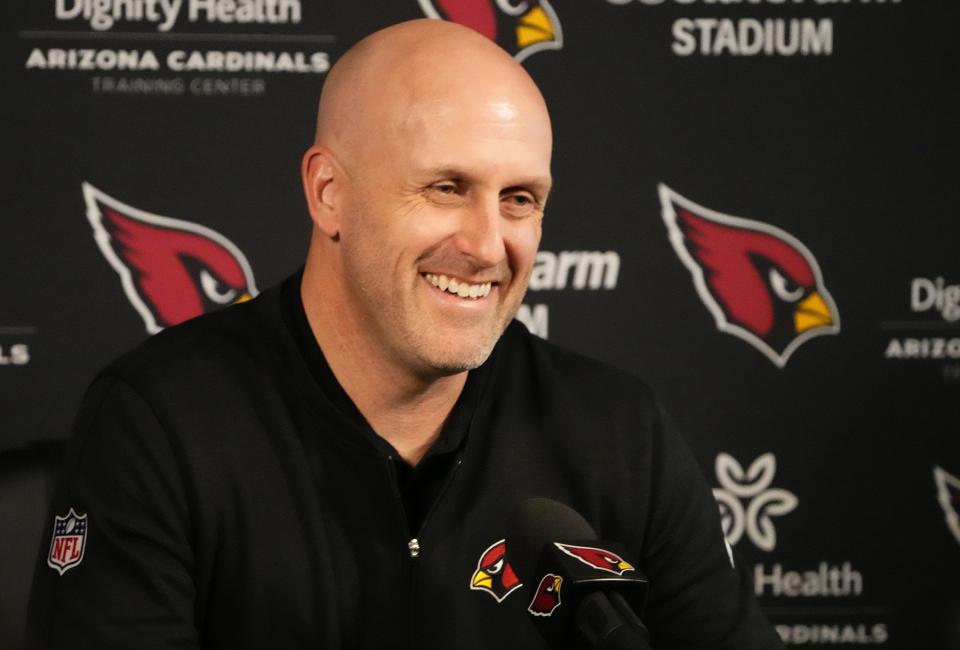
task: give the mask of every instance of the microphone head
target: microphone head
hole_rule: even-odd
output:
[[[514,573],[522,582],[529,599],[528,611],[534,623],[552,645],[567,647],[575,630],[589,643],[587,647],[609,647],[594,644],[596,640],[606,638],[620,628],[633,640],[645,629],[637,614],[643,609],[648,583],[637,564],[627,559],[628,550],[619,543],[599,540],[591,525],[578,513],[568,506],[548,498],[529,498],[515,506],[506,524],[506,547]],[[631,642],[628,647],[649,647]]]
[[[528,584],[534,581],[534,575],[545,545],[560,540],[594,540],[598,537],[590,524],[578,513],[571,508],[555,500],[538,497],[525,499],[515,507],[506,525],[507,543],[512,568],[524,583]]]

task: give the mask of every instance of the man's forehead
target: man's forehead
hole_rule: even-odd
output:
[[[542,102],[528,95],[506,92],[478,92],[472,89],[465,91],[422,93],[416,97],[399,98],[384,96],[382,105],[386,121],[397,129],[423,129],[433,126],[462,126],[490,124],[519,125],[549,128],[549,116]]]

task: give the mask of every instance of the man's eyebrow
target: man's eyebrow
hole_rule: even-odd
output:
[[[526,178],[520,177],[510,183],[504,190],[522,189],[523,188],[531,190],[540,195],[545,200],[552,186],[552,178],[548,176],[534,176]],[[432,178],[444,178],[461,181],[473,181],[473,175],[461,168],[451,165],[443,165],[424,170],[422,175]]]
[[[433,178],[446,178],[460,180],[465,180],[470,178],[469,174],[464,170],[454,166],[445,165],[422,170],[422,176]]]

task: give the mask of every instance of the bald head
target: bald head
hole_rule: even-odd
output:
[[[475,367],[483,361],[519,307],[531,273],[541,233],[541,221],[551,181],[552,129],[543,97],[525,70],[493,42],[465,27],[438,20],[419,20],[393,26],[367,37],[344,55],[331,70],[322,92],[315,143],[305,154],[302,165],[304,190],[314,226],[301,292],[308,315],[319,324],[314,330],[326,354],[324,332],[336,327],[350,359],[363,359],[412,377],[431,381]]]
[[[392,137],[432,110],[445,107],[449,110],[482,109],[524,111],[529,119],[541,120],[549,136],[549,118],[544,101],[536,85],[521,65],[492,41],[468,28],[448,21],[421,19],[394,25],[364,38],[340,58],[330,71],[324,85],[319,105],[315,143],[329,147],[342,157],[352,159],[372,141]]]

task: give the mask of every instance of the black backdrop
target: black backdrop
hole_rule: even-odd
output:
[[[554,122],[556,188],[547,214],[536,290],[529,292],[523,317],[549,339],[636,372],[653,384],[687,435],[717,493],[731,543],[753,570],[760,601],[788,643],[800,645],[873,644],[905,649],[960,647],[960,525],[957,521],[960,455],[956,417],[960,384],[960,269],[956,207],[958,132],[957,10],[947,1],[550,0],[552,4],[511,0],[258,2],[276,22],[230,22],[229,2],[210,18],[211,0],[184,0],[175,21],[161,32],[156,21],[119,18],[110,28],[83,17],[83,0],[32,0],[13,5],[4,75],[5,221],[0,243],[0,405],[3,451],[64,437],[86,383],[100,365],[147,336],[147,324],[95,236],[96,214],[106,203],[85,200],[83,182],[122,203],[135,218],[147,214],[212,228],[242,251],[260,288],[274,284],[298,266],[307,246],[308,220],[299,190],[298,161],[311,139],[315,105],[326,67],[359,37],[389,23],[426,15],[496,17],[498,41],[521,58],[551,105]],[[823,275],[819,292],[834,324],[811,329],[783,363],[764,353],[758,340],[721,331],[716,317],[731,301],[697,289],[696,269],[709,278],[718,272],[689,239],[671,243],[667,214],[683,209],[657,195],[662,182],[727,234],[707,245],[731,252],[742,235],[784,240]],[[240,70],[221,70],[212,52],[272,52],[271,62],[238,55]],[[527,50],[516,42],[534,33],[547,40]],[[786,292],[806,290],[787,279]]]

